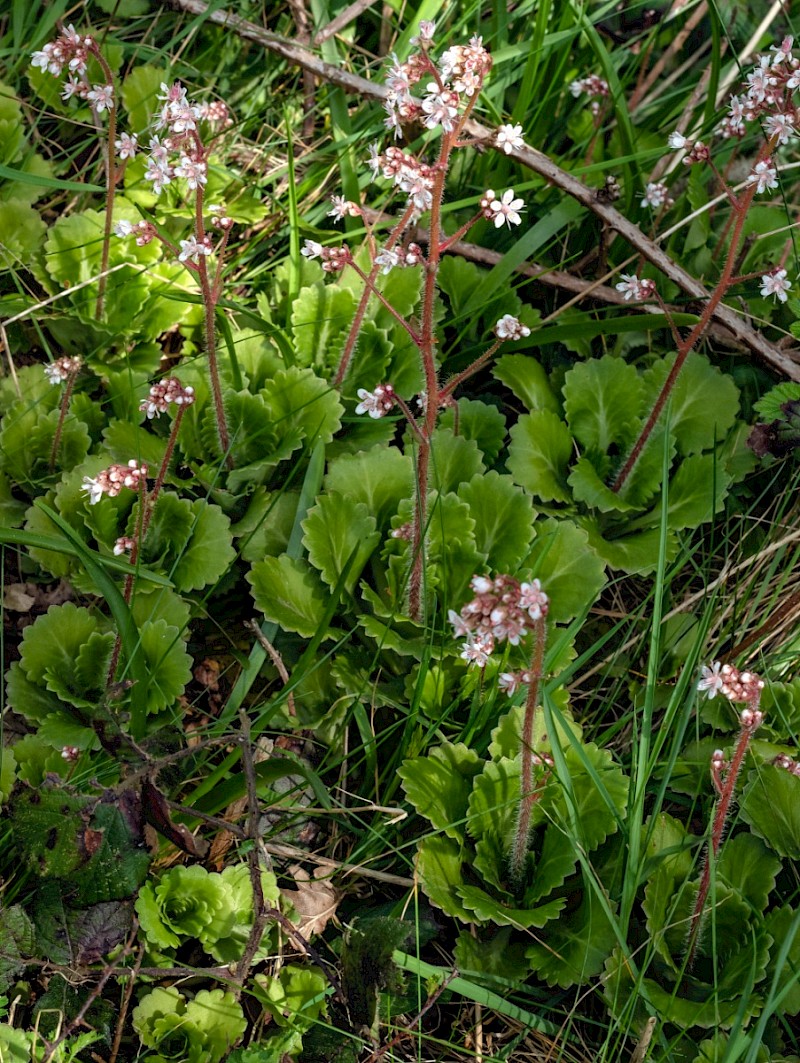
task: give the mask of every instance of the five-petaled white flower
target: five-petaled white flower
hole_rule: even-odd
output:
[[[129,134],[123,132],[115,142],[117,152],[119,160],[125,160],[134,158],[137,150],[137,138],[135,134]]]
[[[778,188],[777,171],[771,164],[771,159],[766,159],[756,163],[752,172],[747,179],[748,184],[756,184],[756,193],[760,194],[767,190]]]
[[[515,198],[514,189],[508,189],[503,194],[501,199],[493,198],[488,206],[494,214],[494,225],[499,228],[506,224],[510,227],[514,225],[520,225],[522,220],[519,211],[526,209],[522,198]]]
[[[499,126],[496,132],[495,140],[496,146],[509,155],[514,149],[520,149],[524,147],[524,140],[522,136],[522,126],[506,124]]]
[[[721,662],[717,661],[710,666],[702,666],[702,677],[697,684],[697,691],[704,692],[709,699],[714,699],[717,693],[721,691],[725,683],[724,677],[720,673],[722,667]]]
[[[95,111],[99,114],[106,110],[112,110],[114,106],[114,90],[112,85],[94,85],[86,94],[86,98],[92,106]]]
[[[191,236],[186,240],[179,241],[181,250],[178,259],[182,262],[191,262],[197,264],[199,255],[207,256],[211,254],[211,248],[208,243],[197,240],[195,236]]]
[[[517,317],[507,314],[497,321],[495,328],[495,332],[498,338],[515,340],[526,337],[530,335],[530,328],[522,324]]]
[[[760,293],[762,297],[775,296],[781,302],[787,302],[787,292],[792,287],[792,283],[787,279],[787,271],[784,269],[778,269],[766,274],[761,277],[761,284]]]

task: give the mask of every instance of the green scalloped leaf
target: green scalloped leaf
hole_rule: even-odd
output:
[[[764,844],[760,839],[748,833],[742,833],[724,842],[716,866],[716,876],[736,891],[752,908],[752,912],[759,915],[765,911],[770,893],[774,888],[777,875],[781,868],[781,862]]]
[[[800,781],[784,769],[770,764],[765,764],[749,773],[740,804],[740,814],[756,835],[764,840],[779,856],[795,860],[800,859]]]
[[[491,374],[508,387],[519,400],[523,402],[529,411],[546,410],[559,415],[560,405],[558,397],[550,384],[547,374],[542,366],[531,355],[515,354],[508,354],[499,358]]]
[[[465,816],[474,778],[482,770],[483,764],[477,754],[462,743],[455,744],[444,743],[431,750],[429,755],[405,760],[398,771],[407,799],[419,814],[427,818],[435,829],[458,841],[463,841]]]
[[[180,591],[197,590],[217,582],[225,573],[235,558],[229,519],[219,507],[200,499],[191,502],[168,492],[162,492],[157,500],[141,553],[143,563],[166,572]],[[138,517],[138,506],[131,515],[129,534],[133,533]]]
[[[570,810],[575,818],[580,832],[580,843],[586,852],[591,852],[619,829],[618,819],[624,819],[627,806],[629,783],[623,771],[614,761],[611,752],[592,743],[583,743],[577,748],[571,745],[564,750],[564,759],[571,778],[568,786],[569,800],[563,791],[559,791],[559,799],[555,803],[557,814],[566,828],[570,821]]]
[[[337,364],[354,316],[357,303],[356,295],[350,290],[335,283],[326,284],[320,281],[301,289],[292,305],[291,323],[298,366],[311,368],[325,375],[329,369],[334,368]]]
[[[712,519],[713,515],[722,509],[731,479],[714,454],[692,454],[681,462],[677,470],[670,478],[668,501],[668,524],[672,530],[695,528]],[[662,506],[660,501],[647,516],[648,522],[654,525],[659,525]]]
[[[517,817],[520,799],[520,780],[521,768],[519,759],[502,758],[488,762],[474,780],[467,808],[467,832],[474,839],[479,839],[490,833],[505,842],[511,837]],[[539,825],[544,817],[540,801],[533,805],[531,824],[533,828]]]
[[[39,725],[50,714],[62,710],[64,706],[60,699],[46,688],[42,678],[37,683],[29,680],[19,661],[13,661],[6,675],[6,691],[7,705],[33,725]]]
[[[537,975],[549,985],[565,988],[576,985],[583,985],[600,973],[617,940],[613,926],[591,886],[583,886],[581,904],[548,927],[544,943],[535,943],[526,949],[526,956]]]
[[[96,326],[97,276],[100,272],[105,212],[97,210],[87,210],[82,212],[63,215],[50,227],[45,245],[44,262],[47,272],[60,290],[89,282],[67,298],[80,320],[91,327]],[[161,255],[160,244],[156,241],[144,246],[137,245],[135,241],[112,239],[109,249],[109,269],[126,262],[132,266],[108,274],[106,285],[105,306],[102,324],[119,334],[130,331],[132,321],[141,310],[150,293],[150,282],[143,269],[157,262]],[[134,208],[120,199],[115,208],[115,220],[141,220]]]
[[[355,454],[341,454],[330,462],[324,482],[325,489],[338,492],[355,503],[364,503],[379,525],[383,526],[395,514],[400,503],[411,496],[414,476],[412,458],[396,448],[379,445]]]
[[[146,463],[151,470],[158,470],[163,460],[166,450],[166,440],[159,437],[139,425],[128,420],[115,419],[103,430],[103,442],[110,460],[126,464],[130,458],[136,458],[140,462]]]
[[[669,431],[674,435],[679,453],[686,455],[709,449],[724,438],[735,422],[739,407],[739,392],[732,378],[711,365],[707,358],[695,352],[690,352],[669,398]],[[644,392],[643,398],[644,408],[651,408],[675,360],[675,355],[671,354],[653,365],[643,376]]]
[[[775,420],[782,420],[786,417],[782,407],[788,402],[796,402],[800,400],[800,382],[786,381],[773,387],[753,404],[754,410],[758,413],[760,420],[769,423]],[[797,322],[793,322],[792,333],[796,335],[795,328]]]
[[[0,463],[11,479],[21,484],[34,486],[32,482],[50,474],[49,462],[60,415],[59,409],[48,409],[49,402],[32,408],[24,399],[6,414],[0,434]],[[64,421],[57,462],[58,467],[64,470],[70,470],[84,459],[89,449],[90,439],[87,426],[71,414]]]
[[[138,64],[124,78],[120,92],[130,131],[141,136],[151,127],[154,114],[160,110],[158,97],[162,83],[171,84],[172,78],[169,68],[150,64]]]
[[[590,517],[579,518],[579,526],[587,532],[589,544],[602,559],[613,569],[618,569],[631,574],[647,574],[655,571],[658,564],[661,537],[659,528],[652,528],[629,535],[611,539],[604,538],[599,529],[597,521]],[[674,557],[677,547],[674,531],[670,530],[667,536],[666,556],[668,560]]]
[[[290,436],[294,431],[300,431],[308,441],[328,443],[339,429],[344,409],[340,402],[336,391],[310,369],[292,367],[277,372],[272,380],[267,383],[262,392],[273,418],[276,430],[280,437]]]
[[[508,468],[517,483],[541,501],[569,502],[571,498],[567,485],[568,465],[573,449],[572,437],[566,424],[554,413],[544,408],[521,417],[510,433],[512,442],[509,447]]]
[[[462,436],[455,436],[449,429],[439,428],[434,432],[431,442],[431,456],[430,461],[431,477],[430,486],[443,494],[457,490],[461,484],[471,480],[473,476],[483,473],[485,469],[477,443]]]
[[[455,888],[457,893],[464,906],[472,913],[472,921],[523,928],[541,928],[558,916],[567,903],[567,898],[556,898],[536,907],[515,908],[505,905],[478,886],[463,885]]]
[[[186,653],[179,629],[167,624],[165,619],[146,621],[139,630],[140,638],[140,651],[144,660],[144,667],[148,678],[146,703],[148,713],[157,713],[174,705],[191,679],[191,657]]]
[[[67,680],[74,675],[75,663],[84,644],[101,629],[96,615],[87,609],[68,602],[61,605],[53,605],[24,630],[20,649],[22,669],[30,683],[41,684],[50,676],[58,676]],[[105,677],[92,676],[92,680],[104,683]]]
[[[531,551],[522,566],[539,579],[550,600],[549,617],[554,623],[564,623],[583,613],[596,599],[606,582],[604,561],[590,544],[587,532],[570,521],[550,518],[536,525],[536,536]]]
[[[336,492],[329,492],[320,496],[301,524],[304,533],[302,542],[308,553],[309,561],[320,573],[324,582],[331,587],[335,587],[347,563],[354,554],[344,585],[347,592],[351,593],[367,561],[381,540],[381,536],[376,530],[376,520],[369,513],[366,505],[353,502]]]
[[[565,414],[571,433],[585,447],[606,454],[614,443],[624,450],[634,442],[638,431],[643,387],[635,368],[619,358],[607,355],[601,358],[579,363],[566,373],[563,390]]]
[[[525,958],[525,949],[523,944],[513,938],[513,928],[509,927],[488,928],[477,936],[467,931],[460,931],[453,951],[455,963],[461,975],[470,978],[477,974],[522,984],[529,973],[529,965]]]
[[[75,657],[72,671],[67,672],[63,669],[47,669],[45,675],[45,685],[64,702],[80,710],[94,708],[104,699],[108,671],[115,640],[113,633],[94,631],[85,639]]]
[[[170,575],[177,589],[181,591],[198,590],[215,583],[223,576],[235,559],[236,553],[232,545],[229,519],[218,506],[210,504],[203,499],[198,499],[190,504],[192,520],[190,536],[187,543],[181,548],[180,555]]]
[[[433,835],[420,840],[417,857],[417,871],[422,888],[432,904],[465,923],[475,922],[474,914],[464,906],[457,891],[463,881],[461,869],[464,858],[463,848],[457,841],[438,835]]]
[[[626,513],[638,508],[633,504],[625,500],[620,494],[613,491],[603,481],[589,458],[585,456],[579,459],[571,470],[567,479],[575,499],[603,513],[612,512]]]
[[[513,481],[511,477],[494,471],[478,474],[458,487],[458,497],[469,506],[470,515],[474,521],[474,536],[477,549],[485,558],[489,568],[499,572],[514,572],[527,552],[533,535],[534,512],[530,498]]]
[[[462,398],[457,401],[458,421],[458,434],[468,439],[474,440],[486,459],[490,462],[494,461],[499,455],[506,437],[506,419],[497,407],[486,402]],[[439,427],[455,432],[456,411],[449,406],[440,417]]]
[[[25,519],[26,503],[14,498],[9,479],[4,473],[0,472],[0,523],[5,528],[18,528]]]
[[[47,228],[38,211],[21,199],[13,199],[0,202],[0,230],[3,234],[2,243],[0,247],[0,260],[6,270],[19,263],[26,267],[39,252],[44,240]]]
[[[285,554],[278,557],[269,557],[253,565],[246,578],[252,587],[252,594],[257,606],[267,619],[276,623],[285,630],[295,632],[306,638],[311,638],[316,633],[325,609],[326,591],[319,579],[306,562],[294,559]]]
[[[779,1011],[785,1015],[794,1016],[800,1011],[800,932],[796,931],[788,951],[785,964],[780,972],[775,989],[775,996],[781,1000]],[[765,928],[775,942],[771,954],[767,972],[767,981],[771,986],[776,972],[778,954],[792,929],[792,924],[797,916],[797,912],[786,906],[767,913],[765,917]]]

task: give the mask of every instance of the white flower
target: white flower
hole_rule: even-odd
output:
[[[341,220],[348,216],[357,216],[360,212],[358,206],[354,203],[347,200],[342,196],[331,196],[332,207],[327,216],[333,217],[337,220]]]
[[[537,620],[547,613],[549,604],[549,597],[541,588],[539,579],[535,579],[530,582],[523,582],[520,586],[519,606],[527,611],[532,620]]]
[[[135,158],[137,150],[137,139],[136,135],[130,135],[126,133],[121,133],[120,138],[115,141],[115,145],[119,159],[123,160]]]
[[[81,97],[87,92],[88,86],[83,82],[69,75],[64,85],[61,94],[63,100],[68,100],[74,96]]]
[[[668,138],[668,146],[674,150],[679,150],[690,146],[691,142],[678,131],[674,131]]]
[[[315,241],[305,239],[303,248],[301,250],[301,254],[309,260],[317,258],[321,256],[323,252],[323,248],[321,244]]]
[[[451,609],[448,612],[448,620],[452,625],[454,629],[454,637],[459,638],[466,636],[470,633],[470,629],[460,614]]]
[[[495,324],[495,332],[498,338],[516,340],[530,335],[530,328],[522,324],[517,317],[506,314]]]
[[[760,194],[767,190],[778,188],[777,171],[771,164],[771,159],[766,159],[757,163],[754,168],[752,173],[747,177],[747,183],[756,185],[756,193]]]
[[[651,182],[646,185],[645,192],[642,199],[643,205],[647,206],[653,209],[658,209],[664,205],[668,200],[668,190],[666,185],[661,182]]]
[[[762,297],[775,296],[781,302],[785,303],[787,300],[787,291],[792,287],[792,283],[787,279],[787,271],[784,269],[778,269],[761,276],[761,284],[760,293]]]
[[[514,672],[504,672],[499,675],[498,680],[499,687],[511,698],[519,687],[522,681],[522,677],[520,673]]]
[[[654,281],[641,279],[634,275],[621,274],[621,280],[615,286],[617,290],[624,293],[624,297],[626,301],[640,301],[652,295],[655,289]]]
[[[494,222],[497,229],[507,223],[509,227],[513,225],[520,225],[522,220],[519,211],[525,209],[524,200],[515,197],[514,189],[508,189],[503,194],[501,200],[493,199],[490,204],[490,208],[494,213]]]
[[[196,264],[200,255],[207,256],[211,254],[211,247],[206,243],[198,241],[195,236],[191,236],[186,240],[179,241],[181,251],[178,257],[180,262],[192,262]]]
[[[112,231],[117,237],[124,238],[130,236],[134,231],[134,226],[132,222],[122,219],[115,222],[112,227]]]
[[[381,273],[385,275],[389,273],[391,269],[399,265],[401,261],[401,257],[397,251],[390,249],[383,249],[375,258],[375,264],[381,266]]]
[[[522,125],[500,125],[496,131],[495,142],[496,146],[501,149],[508,155],[515,149],[520,149],[524,147],[524,140],[522,136]]]
[[[112,85],[94,85],[86,94],[86,98],[98,114],[106,110],[112,110],[114,106],[114,91]]]
[[[492,580],[488,577],[475,575],[470,581],[470,587],[477,595],[486,594],[493,590],[494,585]]]
[[[205,186],[207,182],[207,178],[206,174],[207,170],[206,163],[200,160],[195,160],[183,153],[180,158],[179,163],[174,169],[174,175],[185,178],[189,189],[196,190],[199,185]]]
[[[371,418],[377,419],[382,417],[391,410],[394,403],[394,391],[391,384],[377,385],[373,393],[360,387],[357,391],[358,398],[361,400],[355,409],[356,414],[368,413]]]
[[[721,667],[721,662],[717,661],[711,667],[705,666],[702,667],[702,677],[697,684],[697,690],[700,692],[705,692],[709,699],[714,699],[717,693],[721,691],[725,683],[724,677],[720,674]]]
[[[369,148],[369,156],[368,165],[372,172],[373,178],[377,178],[381,168],[382,158],[378,142],[376,141],[371,144]]]
[[[423,123],[428,129],[432,129],[440,125],[445,132],[450,132],[454,127],[454,120],[458,113],[457,107],[453,104],[454,94],[449,91],[441,91],[435,82],[430,82],[426,88],[428,95],[423,99],[422,109],[426,116]]]
[[[490,635],[470,634],[468,635],[460,656],[469,663],[474,663],[481,667],[485,666],[494,647],[494,638]]]
[[[98,503],[104,494],[104,487],[99,483],[97,479],[86,476],[83,477],[81,490],[89,495],[88,499],[89,505],[94,505]]]
[[[148,165],[144,176],[146,180],[151,182],[153,186],[153,191],[156,195],[160,194],[164,187],[171,183],[173,172],[171,168],[154,157],[148,160]]]
[[[412,37],[409,42],[412,47],[418,47],[423,48],[433,42],[436,25],[435,21],[427,20],[420,20],[418,35]]]
[[[777,136],[779,144],[787,144],[790,137],[795,132],[793,115],[785,113],[779,113],[766,116],[765,124],[767,133],[770,138]]]

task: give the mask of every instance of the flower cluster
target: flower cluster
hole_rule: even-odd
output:
[[[334,273],[342,271],[348,263],[352,261],[352,257],[348,248],[344,247],[327,248],[315,241],[306,239],[300,253],[309,260],[319,258],[321,259],[323,272]]]
[[[470,585],[476,596],[462,608],[460,614],[451,609],[447,615],[457,637],[467,637],[460,657],[469,662],[484,667],[498,642],[506,641],[515,646],[527,634],[529,622],[539,620],[547,614],[550,600],[542,590],[538,579],[522,583],[508,575],[499,575],[493,579],[487,576],[474,576]]]
[[[43,370],[49,381],[53,385],[57,385],[66,381],[72,376],[78,372],[82,365],[82,359],[78,356],[64,356],[44,366]]]
[[[781,768],[800,778],[800,764],[787,754],[779,754],[771,761],[774,765]]]
[[[379,153],[377,143],[370,146],[369,164],[374,176],[382,174],[384,178],[392,181],[396,188],[407,196],[415,211],[421,213],[431,208],[435,168],[417,159],[412,155],[390,145],[383,154]]]
[[[651,182],[646,185],[645,193],[642,198],[643,205],[655,210],[659,209],[664,206],[668,207],[672,205],[674,201],[669,197],[667,185],[662,182]]]
[[[443,53],[438,70],[428,55],[433,39],[434,26],[426,22],[426,33],[421,30],[417,40],[420,50],[401,64],[395,54],[386,79],[388,91],[385,103],[387,114],[385,125],[399,138],[404,124],[420,121],[429,129],[440,127],[447,133],[452,132],[457,122],[462,97],[470,99],[481,89],[483,82],[491,67],[491,58],[483,46],[481,37],[473,37],[467,45],[455,45]],[[426,77],[433,77],[425,86],[425,94],[421,102],[412,96],[411,89]]]
[[[625,301],[641,301],[652,297],[657,289],[654,281],[650,279],[642,279],[634,275],[620,274],[621,279],[615,286],[617,291],[623,292]]]
[[[59,77],[66,66],[72,74],[85,75],[89,54],[95,51],[97,46],[93,38],[89,36],[82,37],[71,24],[54,40],[44,45],[42,50],[34,52],[32,56],[32,65]]]
[[[529,336],[531,332],[530,328],[521,323],[517,317],[507,314],[497,321],[495,328],[495,333],[499,339],[506,340],[517,340]]]
[[[84,476],[81,490],[88,495],[89,505],[94,505],[105,495],[116,497],[124,487],[137,491],[141,484],[142,480],[146,478],[148,467],[144,464],[140,465],[135,459],[131,459],[127,465],[113,464],[106,469],[100,471],[95,477]]]
[[[153,192],[158,195],[176,178],[184,179],[191,192],[203,187],[207,184],[208,151],[198,132],[198,123],[203,121],[216,126],[230,125],[231,121],[226,105],[218,101],[202,104],[190,101],[184,86],[175,81],[170,87],[162,82],[161,93],[157,98],[162,105],[156,116],[154,125],[157,130],[166,131],[164,139],[155,134],[150,140],[145,179],[151,183]]]
[[[593,97],[605,98],[610,96],[610,88],[606,80],[597,75],[592,74],[585,77],[576,79],[571,82],[569,88],[572,95],[576,98],[582,95]],[[598,99],[591,99],[590,108],[593,115],[598,116],[601,104]]]
[[[360,387],[357,392],[358,398],[361,400],[355,409],[356,414],[368,413],[371,418],[376,419],[383,417],[393,408],[396,398],[392,384],[377,385],[372,392]]]
[[[395,267],[406,267],[420,265],[425,261],[421,246],[412,242],[407,247],[398,249],[390,248],[383,248],[375,257],[374,262],[381,267],[381,273],[386,275]]]
[[[70,24],[55,40],[44,45],[43,49],[32,53],[32,65],[57,77],[67,69],[68,73],[62,92],[62,97],[65,101],[75,97],[88,102],[98,116],[105,111],[111,111],[115,105],[113,84],[107,83],[92,84],[86,79],[88,58],[93,54],[99,61],[106,77],[110,78],[110,71],[101,56],[96,42],[92,36],[82,36]]]
[[[113,554],[116,556],[120,556],[125,553],[129,553],[133,550],[135,543],[134,539],[128,536],[121,536],[116,539],[113,549]]]
[[[150,222],[143,220],[135,223],[122,219],[115,222],[112,227],[113,233],[120,238],[126,238],[131,235],[135,236],[137,245],[142,246],[150,243],[158,234],[154,225]]]
[[[734,666],[717,661],[710,666],[702,666],[702,676],[697,685],[698,691],[706,693],[708,698],[713,699],[718,692],[732,702],[745,702],[749,705],[757,703],[765,684],[756,674],[747,671],[741,672]],[[742,725],[747,726],[743,718]]]
[[[166,412],[170,404],[174,404],[180,407],[190,405],[195,402],[194,388],[190,386],[184,387],[176,377],[169,377],[151,386],[148,397],[140,403],[139,410],[145,412],[148,419],[152,419]]]
[[[481,211],[486,219],[494,221],[495,226],[499,228],[506,224],[510,227],[520,225],[522,220],[519,211],[526,209],[524,202],[521,198],[516,198],[514,190],[510,188],[504,192],[502,197],[498,199],[494,191],[490,189],[483,194],[480,203]]]

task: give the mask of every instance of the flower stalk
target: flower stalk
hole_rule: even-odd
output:
[[[753,736],[763,721],[763,714],[759,707],[764,682],[753,673],[740,671],[732,665],[720,665],[718,661],[711,667],[703,667],[703,677],[698,684],[698,690],[706,692],[711,699],[719,692],[733,702],[744,702],[745,706],[739,714],[740,729],[730,762],[726,761],[722,750],[715,750],[711,759],[711,776],[718,798],[712,817],[709,844],[706,849],[705,860],[691,917],[686,949],[686,966],[691,969],[697,951],[711,879],[711,864],[718,856],[738,778]]]

